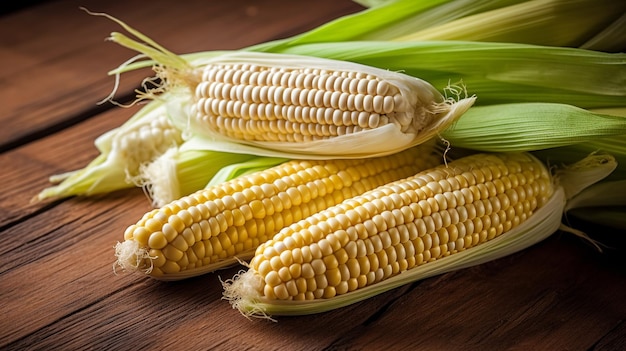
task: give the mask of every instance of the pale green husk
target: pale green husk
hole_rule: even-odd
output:
[[[232,164],[224,167],[218,172],[214,176],[206,185],[206,188],[217,185],[232,179],[245,175],[265,170],[288,161],[290,159],[274,157],[256,157],[246,161]]]
[[[622,17],[626,9],[624,1],[602,0],[427,0],[422,1],[408,0],[376,1],[376,5],[369,9],[331,21],[310,31],[288,38],[260,44],[251,48],[255,50],[268,51],[280,51],[286,48],[306,44],[329,42],[372,40],[382,41],[397,40],[461,40],[521,43],[554,46],[582,47],[601,51],[618,52],[625,50],[626,40]]]
[[[471,109],[458,120],[449,128],[442,133],[442,137],[449,141],[452,147],[459,147],[483,151],[497,152],[510,151],[532,151],[548,149],[564,146],[581,144],[590,146],[595,141],[601,142],[605,137],[623,136],[626,132],[626,117],[596,113],[569,105],[550,103],[516,103],[485,106],[477,106]],[[590,153],[589,149],[582,157]]]
[[[435,24],[428,27],[394,39],[403,41],[412,40],[470,40],[479,41],[528,43],[555,46],[584,47],[590,49],[606,50],[612,47],[618,47],[619,43],[624,44],[626,39],[620,37],[617,42],[610,45],[605,45],[606,40],[597,39],[592,41],[587,40],[595,35],[603,36],[597,29],[606,26],[610,27],[613,23],[626,9],[626,3],[610,0],[532,0],[509,5],[463,17],[444,23]]]

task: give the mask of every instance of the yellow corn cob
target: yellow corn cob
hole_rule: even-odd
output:
[[[267,170],[248,175],[202,190],[147,213],[139,222],[127,228],[124,235],[125,241],[116,246],[117,263],[126,271],[141,270],[158,279],[175,280],[205,273],[250,257],[258,245],[270,238],[282,228],[344,200],[391,181],[403,178],[440,163],[442,157],[434,152],[432,144],[407,149],[400,153],[372,159],[301,161],[293,160]]]
[[[528,154],[517,153],[513,154],[477,154],[421,172],[414,176],[385,185],[331,207],[283,229],[274,237],[258,247],[247,271],[225,284],[225,296],[244,313],[264,312],[255,310],[254,303],[259,302],[269,304],[278,300],[301,300],[328,299],[376,284],[418,266],[464,251],[495,238],[531,218],[534,212],[550,199],[554,191],[551,176],[541,162]]]

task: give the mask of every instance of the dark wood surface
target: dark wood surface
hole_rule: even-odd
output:
[[[78,6],[116,15],[178,53],[222,49],[233,49],[297,34],[334,18],[362,9],[349,0],[304,2],[282,0],[244,1],[73,1],[39,2],[0,17],[0,182],[0,234],[4,249],[0,251],[0,349],[20,350],[382,350],[626,350],[626,282],[621,253],[600,254],[584,241],[560,232],[523,252],[483,265],[427,279],[338,310],[310,316],[278,318],[278,322],[246,319],[221,298],[220,278],[230,278],[238,267],[179,282],[162,283],[139,275],[113,274],[113,245],[123,238],[123,230],[151,208],[149,202],[139,188],[91,198],[76,197],[60,201],[33,203],[29,200],[47,185],[48,175],[80,168],[98,154],[92,142],[96,136],[123,123],[135,110],[95,104],[110,92],[114,80],[105,73],[135,54],[103,40],[116,26],[105,19],[84,14]],[[119,96],[129,95],[145,74],[145,70],[125,75]]]

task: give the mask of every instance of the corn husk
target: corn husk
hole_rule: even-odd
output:
[[[606,50],[617,49],[620,45],[604,45],[600,37],[617,32],[611,28],[622,13],[626,10],[626,3],[609,0],[530,0],[463,17],[441,24],[431,25],[425,29],[392,39],[403,41],[428,40],[465,40],[499,42],[509,42],[568,47],[583,47],[591,49]],[[599,38],[589,40],[595,35]],[[622,31],[621,43],[624,42]]]
[[[280,51],[288,54],[309,55],[354,62],[420,77],[430,83],[439,90],[443,90],[452,83],[462,82],[470,96],[477,95],[476,106],[507,103],[530,102],[542,102],[561,103],[589,109],[594,108],[624,107],[626,99],[626,53],[607,53],[580,49],[521,44],[454,41],[382,42],[354,41],[350,42],[299,45]]]
[[[421,40],[463,40],[520,43],[541,45],[579,47],[610,52],[624,51],[625,35],[622,16],[626,10],[626,3],[612,0],[432,0],[425,1],[397,0],[395,1],[373,1],[370,8],[352,15],[342,17],[307,32],[288,38],[253,46],[252,49],[266,51],[281,51],[289,47],[312,43],[371,40],[381,41],[396,40],[410,41]]]
[[[517,103],[475,107],[471,109],[453,125],[442,133],[442,137],[450,142],[452,147],[459,147],[483,151],[501,152],[506,151],[534,151],[572,145],[581,145],[587,150],[582,153],[583,157],[597,147],[593,142],[600,142],[603,138],[621,136],[626,134],[626,117],[597,113],[569,105],[549,103]],[[582,155],[578,153],[576,159]],[[551,161],[564,161],[552,159]]]

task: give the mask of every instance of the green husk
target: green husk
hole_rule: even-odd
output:
[[[212,177],[205,187],[208,187],[220,184],[229,180],[245,175],[265,170],[283,163],[290,160],[286,158],[272,157],[256,157],[246,161],[232,164],[224,167]]]
[[[476,106],[520,102],[547,102],[568,104],[583,108],[623,107],[626,99],[626,53],[607,53],[582,49],[503,43],[448,41],[393,42],[385,41],[354,41],[300,45],[280,51],[287,54],[307,55],[349,61],[399,72],[424,79],[440,90],[455,82],[463,82],[467,89],[467,94],[477,96]]]
[[[614,24],[626,9],[625,2],[606,0],[430,0],[426,1],[398,0],[396,1],[375,1],[372,7],[357,13],[339,18],[307,32],[288,38],[254,46],[249,49],[265,51],[280,51],[290,47],[313,43],[367,40],[451,40],[492,41],[557,46],[583,46],[591,49],[618,52],[616,42],[624,42],[623,27]],[[595,36],[602,39],[611,28],[620,29],[604,40],[596,39],[594,43],[584,43]]]
[[[626,230],[624,223],[626,216],[626,135],[617,135],[615,136],[601,137],[588,141],[568,146],[537,151],[533,152],[537,157],[552,165],[560,166],[564,164],[569,164],[585,155],[592,154],[600,158],[610,155],[617,163],[613,171],[601,181],[582,191],[568,202],[566,209],[568,216],[582,218],[588,222],[615,228],[622,230]],[[606,167],[610,167],[607,163]]]
[[[588,48],[607,49],[615,47],[614,43],[604,46],[599,38],[588,43],[589,38],[597,35],[604,36],[613,31],[608,27],[614,26],[614,22],[626,9],[626,3],[612,0],[531,0],[463,17],[447,22],[431,25],[424,29],[393,39],[403,41],[430,40],[463,40],[524,43],[542,45],[577,47],[584,46]]]
[[[626,133],[626,117],[596,113],[569,105],[550,103],[516,103],[476,107],[472,108],[450,127],[442,133],[442,137],[449,141],[452,147],[459,147],[483,151],[501,152],[506,151],[535,151],[571,145],[582,145],[586,150],[582,156],[589,154],[593,148],[598,147],[593,142],[601,142],[602,138],[620,136]]]
[[[356,3],[362,6],[367,7],[373,7],[380,6],[384,4],[389,2],[391,0],[352,0]]]
[[[178,148],[173,148],[142,168],[139,177],[143,186],[151,199],[153,207],[160,207],[177,199],[210,186],[228,181],[240,176],[272,167],[287,161],[285,158],[265,157],[241,153],[233,153],[196,149],[182,150]]]
[[[626,134],[611,136],[604,136],[567,146],[557,148],[534,151],[534,154],[546,162],[553,164],[568,164],[586,155],[593,153],[611,154],[616,160],[618,165],[614,172],[608,176],[606,180],[615,180],[626,179]]]
[[[612,23],[607,26],[579,47],[586,49],[607,51],[608,52],[622,52],[626,51],[626,13],[622,12],[623,14]]]

